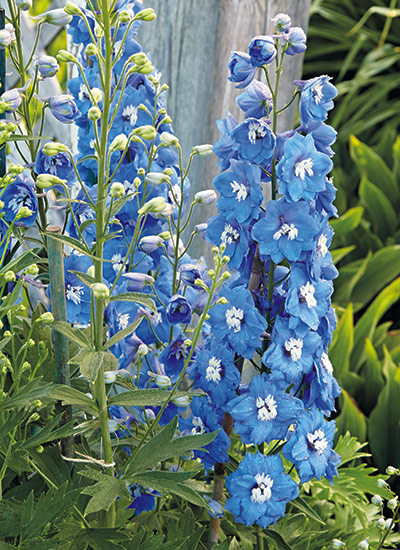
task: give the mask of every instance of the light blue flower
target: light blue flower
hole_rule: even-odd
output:
[[[256,164],[261,163],[269,164],[273,158],[275,143],[275,137],[266,119],[258,119],[253,117],[249,117],[232,130],[231,135],[234,142],[233,147],[238,150],[240,155],[244,160],[248,160]]]

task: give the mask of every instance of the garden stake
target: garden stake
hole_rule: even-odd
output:
[[[5,90],[6,80],[6,49],[0,49],[0,94],[3,94]],[[0,148],[0,177],[4,176],[6,172],[6,144],[4,143]],[[3,8],[0,8],[0,30],[3,30],[5,27],[5,12]],[[0,119],[5,119],[5,113],[0,115]]]
[[[63,251],[63,245],[62,241],[52,238],[51,234],[58,235],[62,234],[60,226],[48,226],[47,231],[50,235],[47,238],[49,266],[50,288],[50,292],[53,316],[56,321],[66,321],[66,306],[64,272]],[[57,331],[53,331],[53,339],[55,352],[56,368],[56,383],[70,386],[70,375],[68,363],[69,358],[68,349],[68,337]],[[73,456],[73,436],[69,436],[61,440],[63,455],[69,457]],[[72,414],[70,405],[64,406],[60,406],[63,414],[61,423],[64,424],[71,420]]]

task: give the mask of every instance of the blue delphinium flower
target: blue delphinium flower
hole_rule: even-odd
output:
[[[253,117],[256,118],[261,118],[267,116],[272,105],[272,95],[268,86],[262,82],[254,80],[246,87],[245,91],[236,98],[236,102],[240,109],[243,111],[245,118]]]
[[[267,64],[271,63],[275,58],[277,53],[274,40],[271,36],[257,36],[252,39],[248,49],[251,64],[256,67],[260,67]]]
[[[257,119],[251,116],[234,128],[231,133],[233,141],[233,147],[238,150],[241,158],[251,161],[256,164],[261,163],[269,164],[273,157],[275,142],[275,137],[266,119]]]
[[[248,391],[230,401],[228,405],[228,410],[234,420],[234,426],[235,432],[240,434],[242,443],[258,445],[263,442],[269,443],[273,440],[285,438],[288,428],[298,417],[302,412],[304,407],[301,401],[285,392],[285,384],[273,383],[265,373],[254,377],[250,383]]]
[[[64,152],[60,152],[52,156],[45,155],[41,148],[38,152],[35,161],[34,170],[36,174],[49,174],[54,175],[62,179],[66,179],[70,184],[75,178],[74,170],[70,156]]]
[[[337,89],[330,83],[331,77],[324,75],[305,81],[294,81],[300,87],[301,93],[299,108],[301,122],[306,125],[310,122],[323,121],[327,119],[327,111],[331,110],[334,105],[332,100],[337,94]]]
[[[216,122],[218,129],[220,132],[222,137],[214,144],[213,151],[218,158],[218,165],[221,169],[223,171],[229,168],[230,160],[238,157],[238,151],[233,148],[233,140],[231,135],[232,131],[238,124],[238,122],[232,114],[228,110],[226,119],[221,119]]]
[[[255,75],[256,69],[251,62],[250,56],[243,52],[238,51],[236,52],[232,52],[232,55],[228,64],[228,68],[230,72],[230,76],[227,78],[232,82],[237,83],[236,88],[244,88],[251,82]]]
[[[187,299],[183,296],[175,294],[170,300],[167,307],[167,313],[166,313],[168,321],[172,324],[183,323],[185,324],[190,323],[192,310],[190,304]]]
[[[144,512],[150,511],[154,510],[156,502],[155,497],[157,496],[161,496],[160,493],[150,488],[145,488],[135,483],[133,483],[128,486],[133,499],[131,503],[128,507],[130,509],[134,509],[136,516]]]
[[[254,454],[247,453],[236,471],[229,475],[226,480],[226,486],[231,496],[226,503],[226,508],[232,512],[236,521],[249,525],[256,523],[264,528],[275,522],[285,514],[286,504],[298,496],[299,492],[298,486],[289,475],[285,473],[280,455],[265,456],[258,452]]]
[[[63,123],[72,123],[79,115],[79,111],[76,104],[71,95],[63,94],[51,97],[48,99],[50,111],[56,119]]]
[[[310,209],[309,205],[303,202],[292,204],[283,199],[269,201],[266,206],[265,217],[261,218],[254,226],[252,230],[252,235],[253,239],[260,243],[260,253],[263,258],[271,258],[275,263],[279,263],[285,258],[291,261],[299,261],[303,251],[312,250],[315,244],[313,240],[319,229],[318,225],[314,219],[310,214]]]
[[[212,468],[216,462],[222,463],[229,461],[228,452],[230,445],[230,439],[220,425],[214,408],[209,402],[207,398],[196,396],[192,400],[190,405],[191,411],[191,416],[179,419],[179,426],[181,430],[181,435],[193,435],[205,433],[211,433],[219,430],[215,439],[203,448],[206,450],[195,450],[194,453],[195,458],[200,458],[206,468]]]
[[[4,214],[4,220],[9,223],[14,222],[16,226],[30,227],[34,224],[37,217],[38,209],[38,203],[34,187],[34,183],[30,175],[26,171],[16,177],[12,183],[9,183],[1,195],[1,199],[4,203],[4,207],[2,211]],[[27,216],[25,216],[16,220],[16,216],[22,207],[27,208],[31,213]]]
[[[302,398],[307,408],[314,406],[321,410],[326,416],[330,416],[331,412],[335,410],[335,399],[340,395],[341,391],[339,384],[333,375],[333,367],[326,352],[322,351],[321,356],[315,360],[312,371],[306,376],[305,380],[306,388]]]
[[[240,223],[244,223],[258,217],[259,210],[263,200],[263,196],[260,184],[261,178],[261,169],[257,166],[244,161],[231,160],[230,169],[216,177],[213,183],[215,188],[221,195],[217,202],[217,206],[220,212],[225,216],[227,220],[236,220]]]
[[[298,27],[291,27],[290,30],[282,35],[283,40],[287,43],[287,47],[285,50],[285,54],[292,56],[298,53],[303,53],[306,49],[306,35],[302,28]]]
[[[163,366],[165,374],[170,377],[171,381],[174,383],[178,378],[184,366],[185,359],[188,353],[188,349],[184,345],[185,337],[181,334],[175,338],[170,345],[165,348],[159,356],[159,359]]]
[[[240,374],[234,363],[234,352],[210,336],[205,343],[204,348],[198,351],[194,362],[190,369],[190,376],[193,380],[195,389],[200,388],[207,392],[213,402],[218,408],[222,408],[227,402],[235,396],[235,391],[240,383]]]
[[[291,19],[288,15],[283,13],[279,13],[271,19],[274,25],[273,30],[274,28],[274,33],[284,33],[289,31],[291,24]]]
[[[322,122],[318,121],[319,122],[309,122],[307,126],[301,127],[297,130],[302,131],[312,135],[314,142],[315,148],[320,152],[331,157],[335,154],[330,146],[335,142],[337,134],[334,128]]]
[[[226,245],[226,255],[230,256],[229,267],[232,269],[239,268],[248,253],[248,248],[249,236],[247,227],[239,223],[235,220],[228,221],[223,215],[217,215],[209,219],[206,235],[208,241],[218,246],[222,243]]]
[[[92,266],[92,262],[90,258],[86,256],[77,254],[73,252],[68,258],[64,259],[65,281],[65,289],[67,316],[68,323],[78,323],[82,325],[88,324],[90,320],[90,288],[82,282],[73,271],[77,271],[85,273]]]
[[[282,193],[289,202],[296,201],[303,199],[311,202],[315,197],[315,193],[325,190],[325,178],[332,168],[332,162],[328,156],[317,151],[315,147],[312,135],[302,136],[297,133],[285,141],[284,150],[284,154],[276,169],[279,182],[279,192]]]
[[[302,376],[310,372],[313,366],[314,360],[314,355],[319,349],[321,342],[321,338],[316,332],[310,331],[306,332],[303,336],[299,336],[296,331],[289,328],[289,318],[277,317],[271,337],[271,343],[263,356],[263,363],[271,369],[270,379],[276,381],[284,380],[289,384],[296,384],[301,381]]]
[[[213,335],[220,342],[228,342],[234,351],[243,356],[249,358],[253,356],[255,350],[261,343],[260,339],[262,332],[266,329],[267,323],[255,307],[251,294],[246,288],[238,287],[239,288],[227,289],[222,292],[228,301],[226,304],[218,304],[210,310],[210,318],[209,322],[211,326]]]
[[[335,430],[335,421],[325,421],[322,413],[317,410],[306,410],[299,420],[294,432],[292,432],[283,450],[283,455],[294,464],[299,475],[301,483],[305,483],[309,481],[314,477],[320,480],[323,475],[332,483],[333,476],[338,476],[337,467],[340,463],[340,456],[332,449]]]

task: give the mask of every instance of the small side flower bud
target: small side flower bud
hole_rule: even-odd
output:
[[[179,144],[179,139],[174,135],[168,132],[162,132],[160,136],[160,142],[165,146],[174,146]]]
[[[140,167],[137,172],[137,174],[139,177],[143,177],[144,176],[146,172],[145,172],[144,168]]]
[[[22,11],[28,11],[31,9],[32,5],[32,4],[31,0],[16,0],[16,4],[18,8]]]
[[[382,506],[383,502],[383,501],[379,494],[378,496],[377,494],[371,498],[371,502],[376,506]]]
[[[100,39],[101,38],[104,36],[104,32],[102,28],[96,23],[94,27],[94,33],[96,37]]]
[[[42,407],[43,405],[42,401],[39,399],[37,399],[33,401],[32,404],[33,407],[38,409]]]
[[[138,135],[144,139],[147,140],[151,140],[155,138],[157,134],[156,130],[153,126],[149,125],[144,125],[139,127],[134,130],[134,134]]]
[[[38,21],[42,21],[57,26],[65,26],[72,21],[72,15],[66,13],[62,7],[58,9],[51,10],[42,14],[35,18]]]
[[[28,207],[26,206],[22,206],[17,213],[16,218],[16,219],[20,219],[27,218],[33,215],[33,211]]]
[[[110,192],[111,196],[116,199],[119,198],[123,197],[125,194],[125,190],[124,185],[120,182],[115,182],[111,185]]]
[[[171,383],[171,381],[169,377],[168,376],[160,375],[156,375],[154,378],[154,382],[158,387],[163,388],[165,389],[170,387]]]
[[[135,17],[135,20],[152,21],[156,18],[156,14],[153,8],[146,8],[137,13]]]
[[[165,240],[169,240],[171,237],[171,233],[169,231],[165,231],[158,234],[158,235],[161,239]]]
[[[388,466],[386,469],[386,474],[390,476],[397,475],[397,476],[400,475],[400,470],[392,466]]]
[[[95,276],[95,268],[93,265],[88,268],[87,273],[90,277],[94,278]]]
[[[169,177],[165,174],[161,172],[149,172],[147,175],[146,180],[149,184],[154,185],[159,185],[163,183],[167,183],[169,181]]]
[[[7,282],[12,282],[16,280],[16,277],[14,272],[10,270],[4,274],[4,280]]]
[[[51,56],[41,55],[37,61],[37,67],[40,75],[43,79],[55,76],[59,69],[59,66],[57,62],[57,59]]]
[[[94,283],[91,288],[96,299],[107,299],[109,296],[109,290],[107,286],[103,283]]]
[[[46,189],[51,187],[54,185],[61,185],[67,183],[67,180],[63,179],[51,174],[39,174],[37,177],[36,182],[36,186],[41,189]]]
[[[115,151],[121,151],[125,149],[127,145],[128,141],[127,135],[123,134],[118,134],[114,139],[111,144],[109,148],[110,153],[111,153]]]
[[[131,16],[129,12],[130,11],[124,10],[118,14],[118,21],[122,24],[127,24],[131,20]]]
[[[57,54],[57,60],[60,62],[68,63],[70,62],[74,63],[77,62],[77,58],[72,54],[69,52],[65,50],[61,49]]]
[[[58,142],[49,142],[44,145],[44,146],[42,150],[43,153],[48,156],[53,156],[61,152],[67,152],[69,148],[65,145]]]
[[[149,213],[158,213],[162,212],[165,208],[166,207],[166,203],[165,198],[161,197],[155,197],[146,202],[138,211],[138,215],[142,216]]]
[[[28,269],[26,270],[28,274],[34,276],[38,275],[39,271],[39,266],[38,268],[37,264],[32,264],[26,268]]]
[[[148,346],[145,344],[143,343],[139,345],[137,349],[137,354],[140,358],[143,357],[148,354],[149,350]]]
[[[115,382],[116,381],[117,373],[119,371],[107,371],[105,372],[104,373],[104,380],[106,384],[111,384]]]
[[[228,300],[224,297],[220,297],[217,302],[219,304],[220,304],[224,305],[228,303]]]
[[[82,10],[76,5],[71,2],[67,2],[64,8],[65,13],[69,14],[70,15],[75,15],[82,16],[83,14]]]
[[[389,485],[386,482],[386,481],[380,478],[376,482],[377,487],[386,489],[390,489]]]
[[[45,323],[50,324],[54,322],[54,317],[52,313],[50,312],[44,312],[40,317],[41,320]]]
[[[381,517],[375,524],[376,528],[380,530],[384,530],[386,525],[386,521],[384,517]]]
[[[91,57],[91,56],[95,56],[98,52],[98,49],[95,44],[91,43],[90,43],[86,46],[85,51],[85,55]]]
[[[101,118],[101,113],[100,109],[96,106],[92,106],[88,111],[88,119],[92,121],[96,121]]]
[[[178,407],[181,407],[186,408],[189,404],[189,398],[186,396],[181,396],[183,397],[178,397],[171,399],[172,403]]]
[[[358,544],[357,549],[358,550],[368,550],[369,548],[369,544],[368,539],[365,539]]]
[[[101,102],[103,98],[103,94],[102,90],[96,87],[92,88],[91,89],[91,93],[94,99],[97,104]]]
[[[398,498],[397,496],[387,501],[387,506],[391,511],[395,510],[398,505]]]
[[[193,154],[196,154],[200,156],[207,156],[213,153],[212,152],[213,145],[209,144],[203,144],[205,145],[194,146],[192,150]]]
[[[155,251],[162,243],[163,245],[163,239],[159,236],[146,236],[141,239],[139,243],[139,248],[143,251],[147,253],[151,253]]]
[[[209,205],[213,203],[214,203],[217,198],[217,193],[213,190],[205,190],[199,192],[194,195],[194,201],[200,204],[205,205]]]
[[[345,548],[345,543],[341,541],[338,539],[333,539],[331,544],[332,548],[336,550],[336,549],[340,549]]]

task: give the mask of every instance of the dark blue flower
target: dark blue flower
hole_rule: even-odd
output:
[[[15,222],[16,227],[17,226],[29,227],[33,225],[36,219],[38,210],[38,203],[34,188],[34,183],[30,175],[26,171],[25,173],[20,174],[9,184],[7,186],[1,194],[1,199],[4,203],[4,207],[2,211],[4,214],[4,220],[9,223]],[[16,218],[19,211],[24,207],[30,215],[21,217]]]
[[[337,89],[328,81],[332,78],[325,75],[305,81],[294,81],[301,88],[301,94],[299,108],[301,122],[306,125],[310,122],[322,121],[326,120],[328,111],[333,108],[334,105],[332,100],[337,94]]]
[[[257,445],[263,442],[269,443],[276,439],[284,439],[289,427],[303,411],[304,407],[301,401],[285,392],[285,384],[272,382],[266,374],[257,375],[251,380],[248,391],[230,401],[227,408],[234,420],[234,431],[239,434],[243,443]]]
[[[50,174],[69,181],[69,183],[76,179],[72,162],[70,156],[64,152],[60,152],[52,156],[45,155],[41,147],[36,157],[34,168],[35,174]]]
[[[270,258],[276,263],[281,262],[285,257],[291,261],[299,261],[303,251],[312,250],[314,246],[314,238],[319,230],[319,226],[310,214],[310,208],[308,204],[303,202],[294,203],[289,203],[283,199],[269,201],[266,206],[265,216],[258,221],[254,226],[252,230],[252,235],[253,239],[260,243],[260,253],[263,258]]]
[[[279,181],[279,190],[289,202],[296,201],[303,199],[311,202],[315,197],[315,193],[325,190],[325,178],[332,168],[332,162],[328,156],[317,151],[315,147],[312,135],[303,136],[297,133],[285,141],[284,148],[284,154],[278,165],[276,170]]]
[[[235,352],[247,358],[251,358],[256,348],[260,346],[261,342],[261,334],[266,329],[267,323],[255,307],[251,293],[245,288],[239,287],[231,289],[226,288],[222,293],[229,302],[225,304],[218,304],[210,310],[210,318],[209,322],[212,328],[212,332],[218,342],[227,342]]]
[[[190,351],[184,345],[185,339],[183,335],[180,335],[174,339],[170,345],[165,348],[159,356],[159,360],[162,364],[166,375],[170,377],[172,383],[175,383],[184,367],[185,359]]]
[[[260,184],[261,178],[261,170],[259,167],[243,161],[231,160],[230,169],[216,177],[213,183],[215,188],[221,195],[217,203],[217,207],[227,220],[236,220],[240,223],[244,223],[258,217],[260,207],[263,202],[263,195]]]
[[[325,422],[322,412],[315,410],[306,410],[298,423],[294,432],[292,432],[283,450],[283,455],[294,464],[299,475],[301,483],[305,483],[309,481],[314,477],[320,480],[323,475],[332,483],[334,476],[338,475],[337,467],[340,463],[340,456],[332,449],[335,430],[335,421]]]
[[[241,157],[254,163],[270,163],[273,157],[275,144],[275,137],[269,125],[265,119],[258,119],[251,117],[241,123],[233,129],[231,134],[234,142],[233,147],[238,150]]]
[[[285,515],[286,503],[297,497],[299,493],[298,485],[285,472],[280,455],[266,456],[258,452],[254,454],[247,453],[236,471],[229,475],[226,480],[226,486],[231,496],[226,503],[226,508],[232,512],[236,521],[249,525],[256,523],[265,528]]]
[[[168,304],[166,313],[168,321],[172,324],[184,323],[185,324],[190,323],[192,310],[190,305],[187,299],[183,296],[175,294],[171,298]]]
[[[230,72],[228,79],[232,82],[238,83],[236,87],[239,88],[243,88],[247,86],[255,76],[256,68],[252,64],[249,55],[243,52],[237,51],[239,52],[232,52],[232,55],[228,64],[228,68]]]
[[[236,98],[236,102],[240,109],[243,111],[245,118],[251,117],[260,118],[267,116],[272,105],[272,95],[268,86],[260,81],[254,80],[246,87],[245,91]]]
[[[75,102],[74,101],[72,96],[64,94],[59,95],[50,97],[48,101],[50,110],[54,117],[58,120],[63,123],[72,123],[79,115],[79,111]]]
[[[154,510],[155,506],[155,496],[161,496],[160,493],[150,488],[145,488],[133,482],[129,487],[130,492],[133,499],[131,504],[128,507],[128,509],[134,509],[135,515],[139,515],[143,512],[150,511]]]
[[[267,64],[271,63],[275,57],[277,53],[274,40],[271,36],[255,36],[252,40],[249,46],[248,50],[250,58],[251,64],[256,67],[260,67]]]

